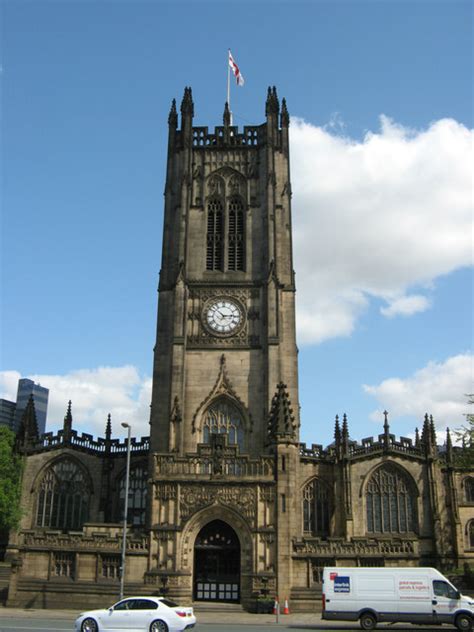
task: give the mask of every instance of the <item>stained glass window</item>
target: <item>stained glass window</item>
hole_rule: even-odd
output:
[[[145,520],[147,493],[147,482],[148,476],[146,464],[138,464],[131,467],[129,481],[129,492],[127,514],[127,523],[136,526],[144,526]],[[125,473],[121,478],[119,484],[120,510],[120,519],[122,522],[123,518],[125,492]]]
[[[416,511],[416,497],[408,476],[394,466],[388,465],[376,469],[367,486],[366,499],[367,531],[371,533],[404,533],[416,531],[417,522]]]
[[[329,518],[330,512],[328,487],[322,480],[315,478],[303,488],[303,527],[305,532],[314,535],[329,535]]]
[[[46,472],[42,479],[38,495],[36,526],[41,527],[47,527],[66,530],[81,529],[83,524],[88,520],[89,506],[91,491],[87,476],[82,468],[76,463],[69,459],[64,459],[52,465]]]

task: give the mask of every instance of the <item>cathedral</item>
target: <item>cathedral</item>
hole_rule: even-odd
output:
[[[444,446],[437,446],[434,419],[426,415],[414,440],[393,435],[385,412],[378,437],[353,440],[346,415],[334,419],[334,441],[328,446],[300,444],[297,346],[295,330],[295,277],[293,268],[288,109],[274,87],[267,90],[264,123],[237,129],[226,103],[222,125],[213,128],[193,126],[194,106],[190,87],[185,89],[179,116],[174,100],[170,109],[162,253],[149,437],[124,442],[113,438],[111,419],[105,420],[104,438],[78,433],[73,429],[73,409],[69,403],[61,430],[38,436],[33,398],[27,406],[16,444],[25,459],[22,486],[23,515],[19,530],[11,534],[7,552],[12,571],[7,605],[31,607],[104,607],[117,601],[122,570],[121,554],[128,447],[131,460],[124,583],[126,594],[164,594],[180,602],[235,602],[251,612],[275,596],[288,600],[293,612],[319,609],[323,566],[433,566],[452,573],[474,568],[474,472],[459,456],[463,449],[453,446],[448,432]]]

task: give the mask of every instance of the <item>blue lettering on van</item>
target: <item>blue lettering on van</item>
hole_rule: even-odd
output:
[[[349,593],[350,591],[350,577],[344,576],[338,576],[334,578],[334,592],[337,593]]]

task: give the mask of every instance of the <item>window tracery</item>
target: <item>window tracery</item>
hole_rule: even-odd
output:
[[[147,486],[148,472],[145,464],[137,464],[131,468],[129,479],[129,492],[127,512],[127,523],[136,526],[144,526],[145,522],[147,491]],[[123,520],[125,499],[125,485],[126,481],[124,473],[119,482],[120,519]]]
[[[329,527],[330,507],[328,486],[324,482],[317,478],[315,478],[306,485],[303,490],[303,528],[304,532],[314,535],[329,535]]]
[[[244,422],[241,414],[237,407],[224,398],[220,398],[209,406],[204,416],[202,427],[202,434],[203,442],[208,444],[210,443],[212,434],[227,434],[227,445],[237,445],[242,452],[244,445]]]
[[[367,532],[372,533],[405,533],[415,531],[417,526],[416,507],[416,497],[408,476],[395,467],[388,465],[379,468],[374,472],[367,485],[366,498]]]
[[[47,527],[66,530],[81,529],[83,525],[88,519],[91,491],[88,479],[83,469],[70,459],[63,459],[50,466],[44,475],[39,489],[36,519],[36,527]]]
[[[465,496],[466,502],[474,502],[474,478],[472,477],[467,477],[464,482],[465,492]]]

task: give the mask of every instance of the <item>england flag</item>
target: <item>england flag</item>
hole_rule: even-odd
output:
[[[244,79],[241,73],[237,64],[233,58],[230,50],[230,48],[228,52],[229,56],[229,65],[232,70],[233,73],[236,78],[236,81],[237,85],[242,86],[244,85]]]

